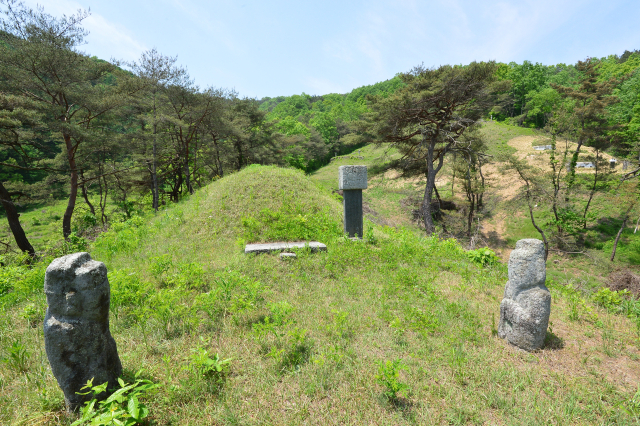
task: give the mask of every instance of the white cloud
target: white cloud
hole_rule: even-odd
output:
[[[138,59],[143,51],[148,50],[144,45],[136,40],[127,30],[109,22],[101,16],[93,14],[86,19],[86,28],[91,32],[87,39],[90,47],[98,49],[104,52],[110,52],[112,53],[104,58],[113,57],[130,61]]]
[[[86,46],[80,48],[89,54],[97,56],[103,59],[108,59],[113,58],[131,61],[138,59],[143,51],[148,49],[143,43],[139,42],[129,30],[115,23],[109,21],[99,14],[91,11],[91,15],[83,21],[83,27],[90,32],[86,39]],[[63,14],[68,16],[75,13],[80,9],[89,9],[86,6],[71,0],[28,0],[24,3],[31,7],[43,6],[45,12],[56,17],[62,16]]]

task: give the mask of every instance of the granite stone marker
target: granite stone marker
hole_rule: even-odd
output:
[[[348,234],[350,238],[357,237],[362,239],[363,233],[362,190],[367,188],[367,168],[363,165],[348,165],[339,167],[339,190],[343,190],[344,228],[344,232]]]
[[[508,275],[509,279],[505,287],[504,297],[500,306],[500,319],[498,329],[498,336],[505,339],[510,343],[524,350],[531,351],[541,348],[544,343],[550,315],[551,297],[549,290],[545,286],[546,276],[545,253],[544,243],[537,239],[525,239],[517,241],[515,249],[511,253],[508,265]]]
[[[321,251],[327,251],[327,248],[325,244],[313,241],[311,242],[285,242],[263,243],[246,244],[244,254],[254,254],[278,252],[288,251],[294,248],[304,248],[308,247],[313,253]]]
[[[109,381],[109,387],[114,386],[122,372],[122,367],[117,352],[116,343],[109,331],[110,288],[105,265],[101,262],[92,260],[89,253],[81,252],[68,255],[53,260],[46,270],[44,288],[48,306],[44,322],[44,336],[46,353],[52,369],[53,374],[64,393],[66,406],[69,411],[77,410],[91,395],[77,395],[87,381],[93,378],[93,384],[98,385]],[[106,392],[101,395],[106,398]]]

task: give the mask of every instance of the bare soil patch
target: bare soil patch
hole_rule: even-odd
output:
[[[508,141],[508,145],[516,149],[516,156],[521,159],[526,159],[529,164],[546,172],[552,171],[549,162],[549,151],[535,151],[532,143],[548,141],[551,145],[551,140],[541,136],[519,136]],[[576,143],[570,141],[558,140],[556,144],[558,157],[567,147],[569,154],[569,159],[577,147]],[[593,161],[597,152],[592,148],[582,145],[580,151],[578,161]],[[601,151],[599,155],[601,159],[608,161],[614,157]],[[587,169],[581,168],[576,170],[577,173],[594,173],[594,169]],[[612,171],[615,173],[622,171],[622,165],[618,164]]]
[[[636,298],[640,296],[640,276],[637,275],[628,270],[623,270],[612,273],[609,277],[607,284],[610,289],[615,291],[628,290],[633,294]]]

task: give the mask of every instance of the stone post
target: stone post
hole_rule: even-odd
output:
[[[339,166],[339,189],[343,191],[344,225],[344,232],[348,234],[350,238],[357,237],[362,239],[363,233],[362,190],[367,188],[367,170],[366,166],[360,165]]]
[[[541,348],[544,343],[549,320],[551,304],[551,295],[545,284],[546,279],[545,248],[544,243],[537,239],[524,239],[517,241],[515,249],[511,252],[508,264],[508,280],[505,287],[504,297],[500,306],[500,319],[498,329],[498,336],[506,340],[511,344],[527,351],[531,351]]]
[[[88,380],[93,379],[93,384],[98,385],[108,382],[110,388],[117,384],[117,379],[122,373],[122,366],[117,352],[116,343],[109,331],[110,288],[105,265],[101,262],[92,260],[89,253],[82,252],[68,255],[53,260],[46,270],[44,286],[48,306],[44,322],[44,336],[46,353],[54,376],[63,392],[68,411],[75,411],[93,395],[77,395]],[[102,393],[98,397],[106,398],[108,394]]]

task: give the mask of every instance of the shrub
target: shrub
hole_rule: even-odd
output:
[[[606,287],[601,288],[595,293],[592,296],[593,301],[597,304],[607,309],[608,310],[616,312],[620,311],[620,305],[622,304],[623,300],[622,296],[627,296],[631,293],[627,290],[617,291],[613,291]]]
[[[499,259],[492,250],[486,247],[485,247],[474,250],[467,251],[467,255],[472,262],[482,267],[490,266],[495,264],[499,262]]]

